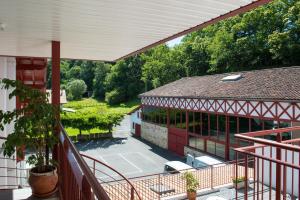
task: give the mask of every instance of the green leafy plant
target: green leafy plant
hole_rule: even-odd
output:
[[[184,178],[186,181],[187,192],[196,192],[199,185],[199,183],[197,179],[195,177],[193,173],[189,172],[185,172],[183,176],[183,180]]]
[[[123,114],[119,113],[105,113],[93,112],[89,113],[83,112],[76,112],[74,113],[66,113],[62,116],[61,120],[63,125],[66,127],[70,127],[75,128],[79,130],[79,134],[81,135],[83,131],[88,131],[94,128],[98,128],[103,130],[107,130],[110,134],[112,132],[113,126],[118,125],[121,121],[123,117]]]
[[[246,177],[242,176],[240,177],[233,177],[232,180],[234,184],[240,183],[245,181],[246,179]]]
[[[66,90],[67,88],[67,96],[69,100],[77,100],[81,99],[83,94],[86,92],[87,88],[87,87],[84,81],[82,80],[76,79],[68,83]]]
[[[6,79],[2,79],[0,82],[1,88],[10,91],[9,98],[18,97],[20,102],[24,102],[25,106],[19,109],[15,109],[11,111],[5,111],[0,110],[0,129],[4,131],[4,126],[13,123],[15,128],[9,134],[6,141],[3,144],[3,152],[5,156],[12,157],[16,151],[18,156],[23,156],[23,152],[20,147],[24,146],[28,149],[32,150],[34,153],[27,158],[27,162],[35,166],[35,171],[39,173],[49,170],[49,167],[55,163],[50,158],[50,151],[57,142],[57,138],[54,131],[58,124],[59,107],[49,104],[47,94],[24,85],[18,81]]]

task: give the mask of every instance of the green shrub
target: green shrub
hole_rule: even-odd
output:
[[[124,102],[125,100],[125,93],[122,89],[118,88],[120,89],[115,89],[111,91],[106,93],[105,96],[105,100],[108,104],[113,105],[117,104],[121,102]]]
[[[110,133],[111,133],[113,126],[118,125],[121,121],[123,117],[123,114],[119,113],[98,113],[96,112],[92,113],[80,112],[76,112],[74,113],[67,113],[63,114],[61,118],[62,124],[66,127],[70,127],[78,129],[81,136],[83,130],[84,131],[88,131],[94,128],[102,129],[106,130]]]
[[[71,81],[69,84],[68,83],[66,90],[67,88],[67,96],[69,100],[78,100],[82,98],[82,96],[86,91],[87,87],[84,81],[82,80],[77,80],[79,79]]]
[[[241,177],[236,177],[232,178],[233,183],[236,184],[242,182],[244,182],[246,179],[247,178],[243,176]]]
[[[186,180],[186,184],[187,192],[196,192],[197,190],[198,185],[199,187],[199,183],[198,181],[195,177],[193,173],[189,172],[185,172],[183,176],[183,180],[184,179]]]

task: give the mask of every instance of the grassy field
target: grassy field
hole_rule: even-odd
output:
[[[100,101],[90,98],[86,99],[83,99],[79,101],[71,101],[66,104],[63,105],[64,108],[71,108],[75,110],[79,113],[99,113],[97,114],[106,113],[115,113],[126,114],[139,105],[140,101],[139,99],[134,100],[118,105],[111,106],[106,103],[107,102]],[[79,130],[67,126],[66,130],[69,136],[79,135]],[[96,128],[95,128],[88,131],[83,131],[82,134],[99,133],[106,133],[107,131],[108,130],[103,130]]]

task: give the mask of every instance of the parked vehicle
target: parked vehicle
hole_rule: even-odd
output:
[[[204,168],[210,166],[217,167],[226,165],[223,162],[215,158],[210,156],[206,156],[194,157],[192,155],[188,154],[187,157],[187,164],[197,169],[200,168]]]
[[[178,161],[170,161],[166,163],[165,164],[164,169],[164,173],[172,173],[170,174],[179,173],[183,173],[187,171],[192,171],[194,170],[193,167],[190,166],[182,162]]]

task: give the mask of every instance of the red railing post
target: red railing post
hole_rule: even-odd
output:
[[[235,180],[238,176],[238,153],[239,152],[235,151],[236,162],[235,165],[236,163],[235,170]],[[235,190],[236,200],[237,200],[238,196],[237,187],[237,181],[235,181]]]
[[[85,175],[83,175],[82,180],[82,193],[84,197],[84,200],[92,200],[92,195],[91,186],[89,184]]]
[[[129,199],[134,200],[134,189],[135,188],[131,187],[131,198]]]
[[[247,200],[248,198],[248,156],[249,155],[245,154],[245,181],[244,185],[245,183],[244,195],[244,199]]]
[[[93,160],[93,173],[95,176],[95,160]]]
[[[161,181],[160,174],[158,174],[158,178],[159,192],[160,192],[161,192],[161,188],[162,190],[161,185]],[[158,199],[160,199],[160,193],[159,194],[158,192]]]
[[[211,176],[210,182],[211,188],[212,190],[213,188],[213,166],[210,166],[210,168],[211,174],[210,172]]]
[[[281,164],[277,163],[276,166],[276,200],[280,200],[281,196]],[[276,150],[276,158],[277,160],[281,160],[281,148],[277,147]],[[279,133],[277,133],[277,142],[281,142],[281,134]]]

